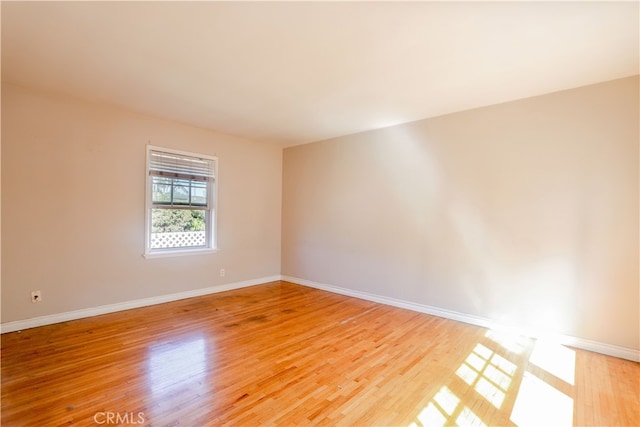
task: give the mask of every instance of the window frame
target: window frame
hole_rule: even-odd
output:
[[[145,243],[143,257],[150,258],[191,255],[213,253],[218,251],[217,242],[217,214],[218,158],[214,156],[157,146],[149,144],[146,146],[145,189]],[[209,187],[207,192],[208,204],[208,209],[204,209],[207,221],[206,231],[207,235],[206,237],[207,245],[204,247],[194,247],[151,249],[151,242],[152,216],[152,210],[159,207],[153,205],[153,180],[150,171],[150,160],[152,151],[178,155],[203,159],[212,162],[213,170],[213,180],[209,181]],[[177,207],[177,209],[188,209],[188,207]]]

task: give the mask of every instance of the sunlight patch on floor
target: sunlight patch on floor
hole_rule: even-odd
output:
[[[429,403],[421,412],[418,416],[419,423],[413,421],[408,427],[438,426],[437,427],[445,426],[448,419],[437,410],[433,404],[434,403]]]
[[[474,413],[468,407],[464,407],[463,411],[460,414],[456,419],[457,425],[461,427],[487,427],[485,423]]]
[[[496,354],[492,350],[481,344],[477,344],[473,351],[469,355],[455,373],[467,384],[474,387],[475,390],[495,407],[500,409],[511,384],[511,378],[516,370],[516,366],[502,357]]]
[[[573,399],[548,384],[530,373],[525,372],[513,409],[510,420],[520,427],[533,426],[548,426],[552,425],[557,427],[573,425]]]
[[[465,406],[459,411],[460,400],[448,387],[444,386],[439,391],[434,397],[432,401],[423,409],[417,417],[419,422],[410,423],[410,427],[426,426],[444,426],[451,425],[451,420],[455,417],[457,426],[482,427],[486,427],[486,425],[471,409]]]
[[[507,417],[518,426],[571,426],[573,422],[573,399],[553,386],[557,380],[543,380],[547,374],[565,382],[567,386],[575,387],[575,351],[549,340],[537,340],[503,330],[487,330],[485,343],[477,343],[455,372],[456,376],[466,384],[468,388],[456,380],[441,388],[420,412],[411,426],[439,426],[450,425],[486,427],[486,422],[470,409],[482,408],[481,414],[491,421],[499,413],[504,421]],[[509,405],[504,403],[509,395]],[[516,361],[523,362],[517,366]],[[487,406],[486,401],[493,407]]]
[[[460,402],[459,398],[445,386],[439,391],[436,395],[433,400],[438,403],[447,415],[452,415],[454,411]]]
[[[460,401],[458,397],[445,386],[434,396],[432,403],[431,401],[420,413],[417,417],[422,426],[443,426],[447,424],[447,421],[454,412]]]
[[[537,341],[530,358],[530,362],[571,385],[574,385],[575,375],[575,351],[556,343],[541,341]]]

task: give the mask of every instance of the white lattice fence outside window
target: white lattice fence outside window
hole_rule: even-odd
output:
[[[151,248],[155,249],[160,248],[194,247],[195,246],[205,246],[206,242],[206,231],[196,231],[194,232],[177,232],[155,233],[151,233]]]

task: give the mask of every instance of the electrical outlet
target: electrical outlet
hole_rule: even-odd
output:
[[[42,299],[42,295],[40,290],[36,290],[31,292],[31,299],[32,303],[40,302]]]
[[[220,270],[220,277],[224,277],[225,275],[225,270],[226,269],[222,268]]]

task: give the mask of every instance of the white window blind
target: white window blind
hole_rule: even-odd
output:
[[[157,151],[152,150],[150,153],[149,168],[150,175],[155,176],[205,181],[212,181],[214,177],[213,163],[211,160],[183,155]]]

